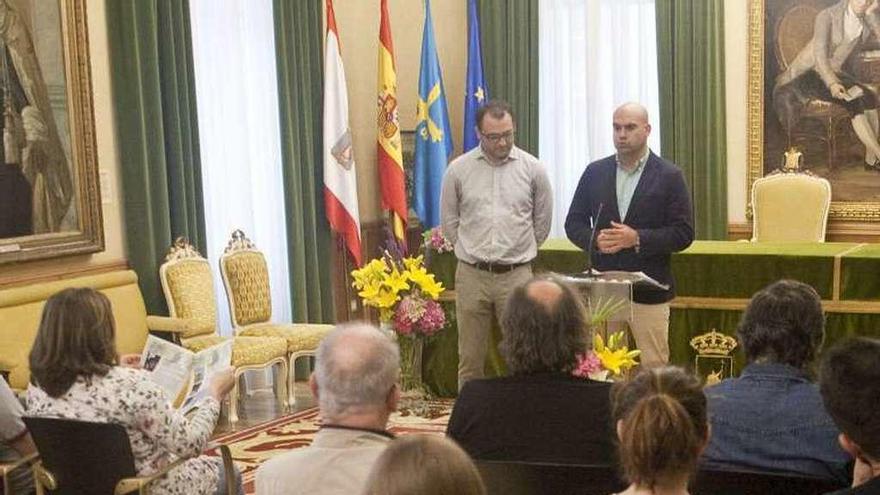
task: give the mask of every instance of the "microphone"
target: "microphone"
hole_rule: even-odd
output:
[[[598,249],[594,249],[594,245],[600,221],[601,214],[605,203],[600,203],[598,207],[596,215],[590,217],[591,227],[591,232],[587,248],[588,258],[586,272],[588,276],[592,274],[594,251],[597,257],[599,253]]]

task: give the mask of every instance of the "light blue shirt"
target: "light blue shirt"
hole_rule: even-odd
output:
[[[616,189],[618,209],[621,221],[625,221],[626,216],[633,196],[641,176],[650,153],[649,148],[644,155],[639,159],[634,170],[628,171],[622,167],[618,156],[616,159],[617,164],[616,177]]]

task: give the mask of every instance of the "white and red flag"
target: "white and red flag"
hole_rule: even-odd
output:
[[[323,156],[324,190],[326,214],[332,229],[343,239],[348,250],[358,267],[362,266],[360,224],[357,193],[357,179],[352,144],[352,138],[349,122],[347,88],[332,0],[326,0],[327,24],[324,66]]]

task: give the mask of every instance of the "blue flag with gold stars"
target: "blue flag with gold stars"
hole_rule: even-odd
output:
[[[489,99],[488,89],[484,79],[481,51],[481,44],[479,20],[477,12],[476,0],[468,0],[468,63],[467,68],[463,136],[463,152],[467,152],[479,144],[479,138],[475,129],[476,121],[476,110]]]
[[[425,21],[424,25],[419,82],[419,99],[417,107],[417,117],[418,121],[415,131],[415,150],[413,207],[425,228],[432,228],[440,224],[440,196],[443,174],[453,151],[453,146],[444,87],[434,37],[430,7],[430,0],[425,0]]]

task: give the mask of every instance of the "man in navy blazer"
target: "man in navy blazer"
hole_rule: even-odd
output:
[[[681,169],[651,152],[646,143],[651,130],[646,109],[638,103],[627,103],[616,109],[613,118],[615,154],[589,164],[580,179],[565,222],[566,233],[569,239],[588,253],[593,268],[602,271],[614,270],[641,271],[663,284],[671,286],[669,290],[635,287],[633,293],[633,318],[629,325],[637,346],[641,351],[642,367],[658,367],[669,362],[668,334],[669,302],[674,296],[674,283],[670,268],[670,254],[687,248],[694,239],[693,216],[690,197]]]

